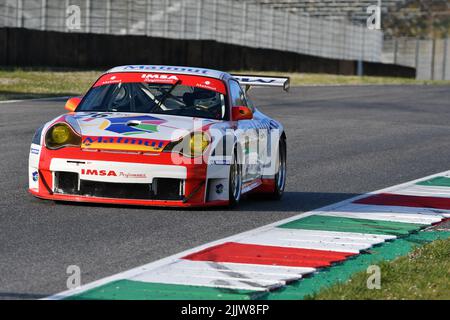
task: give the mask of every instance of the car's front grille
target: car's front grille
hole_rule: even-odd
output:
[[[149,199],[153,198],[153,192],[151,189],[151,184],[121,183],[111,183],[92,181],[84,180],[80,180],[80,189],[79,194],[88,196],[101,197],[115,198],[134,199]]]
[[[104,182],[85,180],[79,180],[78,173],[62,172],[55,172],[55,187],[54,189],[56,193],[74,195],[123,199],[156,200],[182,200],[184,195],[184,180],[179,179],[157,178],[153,179],[153,184],[137,183],[118,183]]]

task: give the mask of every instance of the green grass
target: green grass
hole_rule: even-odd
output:
[[[391,262],[383,262],[378,265],[381,270],[381,289],[367,289],[367,280],[370,275],[365,272],[360,272],[353,275],[350,280],[344,283],[338,283],[321,291],[314,295],[306,297],[309,299],[324,299],[328,300],[333,299],[404,299],[450,299],[450,239],[438,240],[416,249],[406,256],[401,257]]]
[[[33,71],[18,69],[14,70],[0,70],[0,100],[37,98],[57,96],[76,96],[84,93],[100,75],[101,71]]]
[[[100,75],[103,71],[80,71],[62,70],[12,69],[0,70],[0,100],[19,99],[37,98],[57,96],[74,96],[83,94]],[[450,84],[450,81],[420,81],[412,79],[381,77],[365,77],[319,74],[288,73],[274,72],[236,71],[235,73],[245,74],[278,75],[291,76],[291,86],[310,85],[335,85],[339,84],[344,85],[373,84]]]

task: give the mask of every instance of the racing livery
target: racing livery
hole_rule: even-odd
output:
[[[46,123],[36,131],[31,146],[29,158],[29,190],[35,197],[60,201],[82,201],[86,202],[183,207],[206,206],[235,206],[245,193],[261,193],[276,199],[281,198],[285,187],[286,173],[286,136],[282,124],[261,113],[253,104],[247,94],[251,86],[281,87],[287,91],[289,86],[289,78],[234,75],[210,69],[183,67],[142,65],[117,66],[101,75],[84,96],[69,99],[65,107],[69,112]]]

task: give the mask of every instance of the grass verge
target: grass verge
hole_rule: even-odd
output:
[[[100,75],[101,71],[33,71],[18,69],[14,70],[0,70],[0,100],[40,98],[58,96],[76,96],[84,93]]]
[[[0,70],[0,100],[39,98],[58,96],[74,96],[83,94],[103,71],[71,71],[49,70],[19,69],[9,69],[7,70]],[[237,71],[233,73],[284,76],[291,76],[291,86],[310,85],[337,85],[386,84],[419,84],[423,85],[436,84],[450,84],[450,81],[423,81],[412,79],[385,77],[370,77],[366,76],[362,77],[337,75],[272,72]]]
[[[365,272],[361,272],[354,274],[346,283],[338,283],[315,294],[306,298],[311,299],[324,299],[328,300],[333,299],[402,299],[450,299],[450,239],[438,240],[421,247],[417,248],[407,255],[390,262],[382,262],[378,264],[381,271],[381,289],[367,289],[367,280],[369,275]]]

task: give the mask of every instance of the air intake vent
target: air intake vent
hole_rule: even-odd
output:
[[[58,193],[69,194],[77,194],[78,192],[78,181],[79,181],[77,173],[67,172],[55,172],[55,185],[54,192]]]
[[[163,200],[181,200],[184,195],[184,180],[167,178],[156,178],[153,180],[154,184],[155,198]]]

